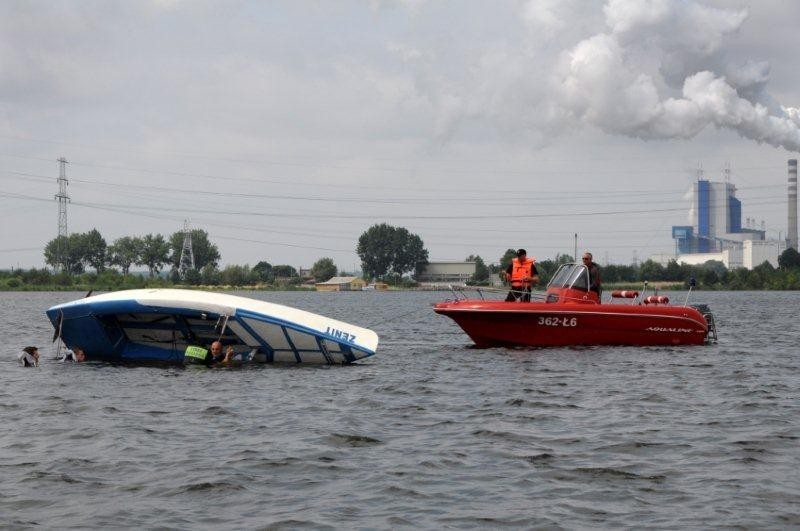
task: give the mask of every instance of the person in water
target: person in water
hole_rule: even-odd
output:
[[[516,258],[512,259],[511,263],[506,269],[504,273],[505,278],[509,283],[511,288],[505,300],[507,302],[513,302],[517,301],[530,302],[532,286],[539,281],[538,271],[535,266],[535,259],[528,258],[525,249],[518,249]]]
[[[39,363],[39,355],[38,348],[34,346],[28,346],[23,349],[22,353],[18,357],[20,364],[24,367],[38,367]]]
[[[589,290],[596,292],[599,298],[602,292],[601,283],[600,270],[598,265],[593,262],[593,255],[589,252],[585,252],[582,258],[583,265],[584,265],[588,268],[590,279],[590,283]]]
[[[86,356],[84,350],[79,346],[74,346],[70,349],[66,349],[62,357],[59,361],[62,362],[76,362],[78,363],[86,361]]]
[[[213,364],[218,363],[229,363],[234,355],[234,350],[232,346],[228,346],[228,347],[223,355],[223,344],[219,341],[214,341],[211,345],[210,349],[211,357],[209,361]]]

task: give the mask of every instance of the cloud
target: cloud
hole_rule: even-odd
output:
[[[486,121],[507,137],[539,145],[579,127],[593,126],[608,133],[646,139],[690,139],[709,126],[733,130],[747,139],[800,151],[800,135],[797,108],[782,105],[769,94],[770,63],[737,55],[725,47],[747,21],[748,10],[713,7],[693,0],[609,0],[601,7],[567,1],[533,0],[522,5],[518,21],[527,31],[524,42],[516,47],[504,42],[493,43],[475,59],[465,59],[461,81],[447,75],[448,68],[437,69],[429,60],[438,57],[436,51],[414,49],[429,61],[417,74],[426,81],[420,82],[438,109],[437,132],[445,141],[474,121]],[[600,17],[600,25],[585,24]]]

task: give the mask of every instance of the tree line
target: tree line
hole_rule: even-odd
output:
[[[266,285],[286,287],[300,285],[304,280],[297,269],[290,265],[273,265],[264,260],[254,265],[230,265],[219,269],[220,252],[205,230],[197,229],[191,231],[195,266],[181,278],[179,270],[185,232],[179,231],[167,237],[160,234],[121,237],[108,244],[96,228],[86,233],[76,233],[51,240],[44,249],[45,262],[60,272],[54,273],[46,269],[33,269],[26,271],[0,272],[0,287],[98,285],[113,289],[172,284],[246,286]],[[685,285],[691,277],[697,279],[699,287],[707,289],[800,289],[800,255],[795,249],[788,249],[779,257],[779,267],[775,268],[766,262],[750,271],[743,268],[729,270],[720,262],[710,261],[704,264],[692,266],[671,261],[665,266],[651,260],[631,265],[601,264],[601,273],[604,285],[637,283],[645,281],[667,281]],[[428,253],[421,238],[402,227],[395,227],[384,223],[371,226],[359,237],[356,249],[361,261],[363,275],[366,280],[383,280],[391,284],[411,286],[428,261]],[[491,275],[506,269],[516,255],[516,249],[507,249],[496,263],[487,264],[480,255],[469,255],[465,260],[475,262],[475,273],[469,283],[475,285],[487,285]],[[324,257],[317,260],[305,276],[319,282],[341,274],[331,258]],[[541,286],[545,286],[560,265],[573,261],[573,256],[557,254],[554,259],[536,261]],[[133,265],[147,267],[149,279],[129,274]],[[167,267],[168,275],[160,274]]]
[[[610,264],[600,266],[603,285],[624,284],[634,284],[646,281],[655,282],[674,282],[675,284],[688,285],[691,278],[695,278],[700,288],[724,290],[800,290],[800,252],[790,247],[779,256],[777,269],[767,261],[750,270],[743,268],[727,269],[722,262],[712,260],[700,265],[688,265],[672,260],[665,266],[650,259],[639,264],[624,265]],[[476,271],[469,284],[478,285],[488,285],[490,275],[506,269],[516,255],[515,249],[508,249],[499,259],[497,264],[486,265],[480,256],[470,255],[466,260],[476,262]],[[568,255],[558,255],[553,259],[537,261],[536,265],[540,278],[539,286],[544,287],[562,264],[574,262],[573,256]]]
[[[194,267],[187,270],[183,279],[179,273],[181,255],[185,235],[183,231],[178,231],[167,237],[160,234],[148,234],[144,236],[124,236],[115,240],[109,245],[97,229],[84,233],[74,233],[66,237],[57,237],[46,244],[44,252],[45,262],[60,273],[52,273],[46,269],[33,269],[15,274],[17,281],[11,284],[44,285],[52,284],[64,286],[76,283],[98,283],[109,285],[137,285],[146,283],[131,273],[132,266],[143,266],[147,268],[150,283],[156,282],[195,285],[224,285],[243,286],[279,283],[286,285],[296,285],[302,282],[298,269],[290,265],[274,265],[262,260],[252,267],[248,265],[229,265],[221,269],[217,266],[221,257],[218,247],[210,241],[208,233],[200,229],[191,230]],[[332,259],[325,257],[315,263],[311,271],[315,278],[335,276],[336,268]],[[161,274],[166,268],[169,273],[164,279]]]
[[[144,236],[126,236],[116,239],[110,246],[96,228],[86,233],[74,233],[67,236],[60,236],[47,243],[44,250],[45,262],[54,268],[69,274],[82,274],[90,267],[100,274],[109,267],[119,267],[122,274],[128,276],[132,265],[147,266],[150,277],[155,277],[168,265],[175,270],[179,269],[184,236],[182,231],[176,232],[168,237],[158,234],[148,234]],[[201,270],[207,266],[216,267],[221,256],[217,246],[210,242],[206,231],[197,229],[191,231],[195,266],[195,270]]]

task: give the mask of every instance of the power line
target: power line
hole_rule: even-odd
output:
[[[75,147],[100,151],[161,156],[176,158],[204,160],[235,163],[309,167],[355,170],[404,171],[419,171],[419,167],[391,168],[369,168],[307,162],[308,158],[302,159],[298,158],[293,162],[270,159],[224,157],[220,156],[211,156],[206,153],[190,153],[174,151],[166,151],[156,152],[149,150],[125,148],[47,139],[40,139],[0,134],[0,138],[15,141],[38,143]],[[670,156],[659,157],[648,155],[649,156],[627,157],[612,156],[606,157],[590,157],[582,156],[579,160],[585,162],[607,162],[651,160],[683,160],[700,158],[718,160],[724,163],[730,160],[728,156],[710,157],[697,155],[680,157]],[[574,164],[576,159],[531,158],[527,163],[563,163]],[[428,159],[390,158],[379,158],[373,160],[412,162],[416,164],[427,162],[433,162]],[[507,159],[471,159],[467,162],[497,163],[507,162]],[[466,170],[458,169],[451,172],[464,173],[483,173],[485,170]],[[736,169],[774,169],[782,167],[747,167]],[[453,160],[435,161],[444,163],[464,162],[464,160]],[[586,173],[596,173],[596,170],[587,170]],[[528,174],[525,170],[519,170],[520,174]]]
[[[444,203],[451,204],[456,200],[460,204],[476,204],[486,206],[528,206],[534,203],[561,200],[569,200],[571,204],[586,204],[576,201],[576,194],[564,191],[554,193],[566,194],[561,197],[540,197],[532,198],[517,203],[506,196],[500,204],[482,199],[465,199],[451,196],[437,200],[428,200],[418,197],[387,200],[355,197],[313,197],[307,196],[234,192],[142,185],[82,179],[71,179],[72,183],[106,186],[116,188],[125,188],[149,191],[168,192],[184,195],[188,193],[220,197],[228,197],[246,199],[267,199],[341,203],[356,203],[385,205],[390,204],[404,205],[409,204],[419,205],[423,204],[436,205]],[[609,191],[593,193],[591,197],[577,197],[577,199],[590,199],[590,204],[597,204],[597,197],[639,197],[646,196],[684,194],[686,189],[674,190],[628,191]],[[50,178],[36,174],[6,170],[0,170],[4,173],[46,180]],[[743,187],[737,189],[742,190],[772,188],[783,188],[784,184]],[[685,203],[685,199],[670,201]],[[741,199],[752,199],[743,196]]]
[[[261,178],[234,177],[188,172],[110,165],[76,161],[72,160],[71,165],[115,171],[141,173],[156,175],[166,175],[228,181],[252,182],[265,184],[269,184],[310,186],[322,188],[337,188],[352,187],[361,189],[394,190],[408,191],[408,187],[397,187],[363,184],[350,185],[300,181],[296,179],[280,180]],[[490,170],[428,170],[427,173],[466,173],[500,175],[551,176],[574,175],[584,174],[593,175],[598,173],[596,169],[588,170],[574,170],[540,171],[532,169],[524,170],[506,170],[492,169]],[[687,170],[683,169],[670,170],[645,168],[640,170],[613,170],[613,174],[639,174],[643,173],[682,174],[688,174]],[[436,188],[415,187],[418,191],[453,193],[454,187]],[[340,169],[354,171],[379,172],[381,168],[355,168],[328,166],[321,166],[333,169]],[[0,156],[52,162],[52,159],[3,153]],[[485,193],[495,189],[462,187],[458,187],[457,191]],[[607,190],[571,190],[572,195],[591,194],[603,194]],[[750,170],[778,170],[784,167],[746,167],[737,169],[737,171]],[[400,170],[394,169],[391,171],[410,171],[416,174],[421,172],[417,169],[409,170]],[[536,193],[564,193],[541,190],[537,190]]]

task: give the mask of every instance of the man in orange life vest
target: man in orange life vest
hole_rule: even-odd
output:
[[[511,263],[505,271],[505,277],[511,285],[511,289],[506,298],[506,302],[522,301],[523,302],[530,302],[532,285],[538,283],[539,279],[538,272],[535,266],[535,260],[527,257],[526,249],[519,249],[517,252],[517,258],[513,259]]]

